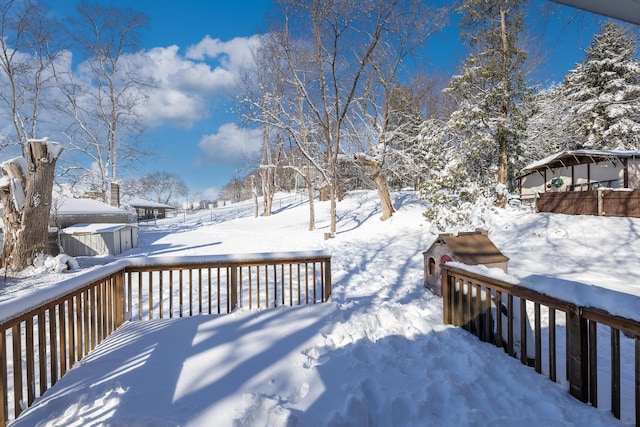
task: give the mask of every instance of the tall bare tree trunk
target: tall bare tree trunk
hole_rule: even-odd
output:
[[[273,205],[274,191],[274,176],[273,178],[274,173],[270,164],[267,168],[262,170],[260,174],[262,183],[263,207],[263,216],[270,216],[272,212]]]
[[[23,270],[32,263],[37,253],[47,253],[48,224],[52,202],[52,193],[55,165],[61,150],[57,145],[50,145],[45,140],[29,140],[26,162],[16,160],[5,163],[2,170],[3,175],[9,178],[7,185],[0,187],[0,201],[3,205],[4,241],[1,257],[3,267],[18,271]],[[28,170],[22,170],[25,162]]]
[[[259,213],[257,189],[255,185],[255,181],[253,176],[251,176],[251,190],[254,203],[254,217],[258,218],[259,214]]]
[[[309,231],[315,230],[315,216],[314,197],[314,193],[313,182],[311,178],[311,162],[307,158],[306,175],[306,179],[308,192],[309,204]]]
[[[271,150],[271,145],[268,126],[263,125],[263,149],[260,174],[261,179],[263,202],[263,216],[270,216],[272,212],[273,199],[275,190],[274,187],[274,177],[275,173],[273,169],[274,165],[273,162],[273,158]]]
[[[508,68],[507,64],[508,58],[508,45],[506,23],[506,13],[503,2],[501,0],[500,5],[501,39],[502,43],[502,85],[501,114],[502,118],[506,120],[508,116],[507,98],[508,84]],[[498,162],[497,166],[498,170],[498,174],[497,179],[499,184],[506,186],[507,182],[508,152],[507,137],[504,131],[499,131],[498,136]],[[501,190],[497,196],[496,205],[502,207],[506,206],[506,201],[503,193]]]

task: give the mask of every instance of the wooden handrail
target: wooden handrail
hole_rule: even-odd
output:
[[[597,324],[603,325],[610,328],[611,340],[611,411],[616,418],[621,419],[621,386],[620,357],[621,353],[620,332],[634,341],[635,378],[633,390],[623,390],[629,393],[635,393],[634,407],[636,424],[640,426],[640,394],[636,390],[640,391],[640,322],[610,313],[600,308],[579,306],[571,302],[556,298],[519,285],[515,282],[504,281],[451,265],[441,265],[442,277],[443,309],[444,323],[462,327],[484,341],[492,342],[514,357],[519,355],[522,363],[535,367],[537,373],[542,373],[543,357],[543,327],[541,321],[541,306],[546,308],[549,321],[547,328],[548,374],[551,381],[557,381],[557,351],[556,316],[558,311],[564,312],[566,325],[566,341],[565,364],[570,394],[583,402],[598,406],[598,367]],[[527,342],[529,316],[533,317],[533,343]],[[505,336],[504,329],[502,310],[506,311],[507,331]],[[529,349],[533,344],[534,358],[528,357]],[[522,320],[516,328],[516,311]],[[516,355],[514,348],[516,341],[521,347]],[[517,310],[515,299],[519,301]],[[519,328],[519,337],[515,334]]]
[[[281,305],[300,305],[327,301],[331,294],[331,254],[326,251],[311,251],[268,254],[254,254],[159,258],[135,258],[120,260],[101,268],[63,282],[59,286],[0,304],[0,427],[17,417],[70,369],[126,321],[230,312],[238,307],[257,308]]]

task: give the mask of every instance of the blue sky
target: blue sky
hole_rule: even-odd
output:
[[[190,200],[200,196],[214,200],[218,191],[235,176],[241,177],[248,173],[246,155],[257,148],[257,133],[243,127],[238,116],[233,114],[236,77],[243,61],[247,59],[256,35],[266,31],[265,16],[272,11],[271,0],[214,1],[208,0],[138,0],[134,2],[123,0],[98,0],[104,6],[132,7],[148,15],[151,27],[143,33],[142,47],[149,65],[148,73],[160,82],[160,87],[154,91],[144,111],[147,121],[147,129],[142,142],[157,155],[142,160],[132,169],[119,171],[121,177],[131,178],[155,171],[172,172],[183,178],[190,189]],[[539,82],[558,81],[578,61],[583,60],[583,52],[597,28],[589,18],[581,18],[564,28],[577,12],[573,9],[562,6],[553,10],[558,14],[545,19],[541,16],[533,20],[538,28],[535,44],[545,56],[544,61],[532,76]],[[457,26],[453,25],[431,39],[426,51],[431,68],[446,73],[451,73],[464,57]],[[56,13],[65,14],[71,12],[75,2],[44,0]]]

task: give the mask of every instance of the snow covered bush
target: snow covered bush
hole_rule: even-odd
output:
[[[43,253],[37,255],[33,262],[34,269],[43,272],[51,272],[62,273],[69,270],[80,269],[79,265],[76,259],[66,254],[60,254],[54,257],[50,255],[42,254]]]
[[[451,161],[442,171],[433,174],[431,179],[424,183],[420,191],[420,197],[429,202],[429,205],[424,213],[425,218],[431,223],[431,231],[435,233],[443,232],[472,230],[478,227],[486,227],[488,223],[488,214],[495,201],[495,197],[488,192],[486,188],[470,181],[463,164]]]

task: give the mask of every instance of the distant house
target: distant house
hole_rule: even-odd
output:
[[[176,209],[175,207],[170,205],[138,198],[130,200],[127,204],[136,211],[137,217],[138,220],[157,219],[165,218],[168,211]]]
[[[537,198],[541,194],[547,192],[563,192],[596,190],[600,188],[621,189],[640,189],[640,151],[579,150],[570,150],[557,153],[529,165],[522,169],[519,179],[520,185],[520,197],[522,202],[534,206]]]
[[[471,232],[461,232],[457,235],[447,234],[440,234],[428,249],[423,253],[424,259],[424,285],[437,295],[442,295],[441,286],[441,272],[440,265],[450,261],[458,262],[469,265],[482,265],[500,268],[506,273],[508,269],[508,262],[509,258],[502,253],[482,230]]]
[[[111,206],[101,201],[87,198],[77,198],[59,197],[54,200],[51,212],[50,226],[55,227],[62,228],[81,223],[129,223],[131,218],[131,214],[125,210]]]

